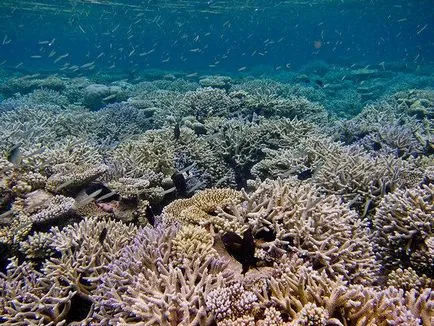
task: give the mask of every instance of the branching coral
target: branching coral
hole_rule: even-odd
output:
[[[171,241],[172,243],[172,260],[175,266],[184,266],[190,264],[191,257],[195,257],[197,254],[206,260],[210,257],[217,257],[217,251],[213,248],[214,242],[213,236],[204,228],[192,225],[186,225],[181,227],[179,231]]]
[[[432,244],[434,224],[434,185],[432,184],[405,190],[399,190],[386,196],[381,202],[375,215],[373,220],[373,224],[375,231],[375,242],[376,252],[386,268],[404,267],[410,267],[419,272],[425,273],[428,277],[433,277],[434,273],[434,253]]]
[[[209,292],[206,298],[206,302],[207,310],[212,313],[216,321],[219,322],[224,321],[227,325],[230,321],[234,322],[241,317],[246,317],[251,314],[257,304],[258,299],[255,293],[245,289],[243,285],[239,281],[225,286],[217,288]]]
[[[100,177],[108,170],[108,166],[102,164],[94,166],[69,164],[59,164],[53,167],[54,174],[49,177],[46,184],[46,189],[51,192],[56,193],[61,193],[66,191],[70,189],[78,188],[86,185]]]
[[[61,78],[53,76],[49,76],[45,78],[11,78],[0,87],[0,92],[8,96],[11,96],[16,93],[28,93],[36,89],[49,89],[59,91],[65,90],[65,82]]]
[[[314,126],[306,122],[301,122],[297,120],[282,119],[278,120],[266,120],[261,118],[256,121],[251,122],[239,119],[229,120],[216,119],[207,121],[206,126],[209,131],[208,141],[210,142],[211,148],[234,170],[237,186],[240,188],[246,186],[246,180],[251,177],[251,168],[265,156],[265,151],[278,148],[282,146],[291,146],[287,143],[295,144],[297,135],[301,137],[313,131]]]
[[[18,265],[17,259],[13,259],[8,266],[6,274],[0,274],[0,321],[12,325],[35,324],[55,324],[64,322],[71,307],[71,300],[76,293],[69,289],[61,286],[57,282],[47,283],[44,279],[43,274],[35,270],[29,263],[25,263]]]
[[[247,222],[253,227],[253,234],[268,233],[273,234],[275,240],[263,243],[262,246],[271,254],[276,250],[280,252],[296,252],[316,270],[326,272],[328,276],[333,279],[343,276],[347,280],[357,283],[368,284],[375,280],[375,275],[378,268],[365,224],[358,219],[356,213],[348,209],[339,198],[333,195],[323,196],[313,185],[298,185],[289,181],[268,181],[258,185],[256,190],[251,193],[242,192],[244,199],[241,203],[232,205],[224,211],[220,210],[219,217],[228,221]]]
[[[147,131],[137,139],[126,141],[119,145],[113,152],[113,158],[122,170],[125,177],[140,177],[150,171],[157,173],[161,172],[165,175],[170,175],[174,172],[173,163],[173,158],[175,150],[175,143],[170,140],[174,137],[170,130],[166,130],[154,131]]]
[[[225,280],[230,280],[231,274],[225,270],[226,263],[213,257],[203,259],[202,254],[196,254],[190,258],[189,263],[179,267],[173,266],[171,241],[177,233],[177,227],[173,227],[152,229],[146,228],[139,232],[131,244],[122,250],[119,258],[108,265],[108,273],[101,278],[102,284],[97,288],[96,305],[96,315],[101,322],[119,322],[123,323],[136,322],[143,322],[149,325],[157,324],[166,325],[174,324],[181,325],[195,325],[204,324],[211,319],[206,313],[205,299],[210,291],[223,285]]]
[[[42,202],[37,203],[30,201],[30,203],[21,199],[15,201],[11,209],[11,221],[4,226],[0,228],[0,242],[14,246],[18,246],[20,242],[25,240],[32,229],[37,229],[41,226],[52,225],[58,223],[63,224],[61,219],[68,220],[69,215],[73,213],[74,210],[75,200],[72,198],[59,195],[52,197],[41,194]]]
[[[278,309],[288,315],[292,325],[304,325],[310,320],[317,320],[319,325],[331,324],[336,325],[345,325],[349,324],[362,325],[388,325],[392,323],[403,323],[407,325],[419,325],[421,312],[412,312],[410,305],[405,303],[406,297],[403,292],[394,288],[379,290],[373,288],[360,286],[350,286],[341,280],[332,281],[327,276],[298,265],[289,265],[284,262],[284,268],[277,267],[276,274],[270,281],[270,287],[271,291],[270,298],[276,305]],[[428,309],[424,306],[423,313],[428,313]]]
[[[320,155],[322,156],[323,164],[314,177],[314,182],[326,193],[338,195],[348,202],[359,211],[362,216],[365,216],[371,208],[375,206],[381,198],[389,192],[402,188],[414,186],[422,180],[424,174],[416,160],[407,160],[397,159],[391,156],[386,156],[374,157],[357,148],[351,147],[336,147],[331,150],[323,148]]]
[[[107,265],[118,256],[119,250],[128,244],[136,234],[137,228],[133,226],[129,226],[117,221],[109,220],[100,220],[93,218],[88,218],[72,225],[66,227],[60,231],[58,228],[52,228],[52,236],[51,247],[62,255],[60,258],[52,258],[47,261],[43,268],[44,273],[49,279],[69,286],[82,295],[89,295],[98,285],[102,276],[107,270]]]

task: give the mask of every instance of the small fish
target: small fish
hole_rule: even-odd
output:
[[[86,63],[81,66],[79,67],[83,69],[85,68],[88,68],[94,65],[96,63],[94,61]]]
[[[68,57],[69,55],[69,53],[66,53],[66,54],[59,56],[56,60],[55,58],[54,63],[57,63],[61,60]]]
[[[113,200],[119,200],[119,195],[112,191],[102,183],[92,183],[85,189],[85,193],[89,196],[96,191],[101,190],[101,191],[94,199],[98,202],[109,202]]]
[[[177,122],[174,127],[174,138],[175,140],[179,140],[180,138],[180,126],[179,122]]]
[[[109,101],[117,97],[119,95],[115,93],[116,94],[112,94],[102,99],[103,102]]]
[[[300,180],[306,180],[312,177],[313,173],[314,172],[310,169],[306,169],[308,170],[305,170],[301,172],[297,175],[297,179]]]
[[[16,144],[10,149],[7,156],[7,160],[11,163],[16,166],[20,164],[22,161],[23,157],[20,149],[20,145],[18,144]]]
[[[149,223],[153,226],[155,225],[155,215],[150,205],[148,204],[146,207],[145,214],[146,212],[146,217]]]
[[[108,231],[106,227],[104,227],[99,236],[99,243],[102,244],[103,244],[103,243],[107,236]]]
[[[176,189],[178,193],[182,194],[186,192],[187,188],[187,184],[185,178],[183,174],[178,172],[175,172],[172,176],[171,178],[174,183]]]
[[[315,79],[315,84],[322,88],[324,87],[324,84],[321,80],[317,79],[316,81]]]
[[[254,257],[255,249],[255,245],[253,237],[251,227],[243,233],[243,238],[234,232],[228,232],[223,235],[221,239],[226,249],[230,255],[234,257],[237,261],[241,263],[242,267],[242,274],[246,274],[250,267],[256,266],[256,258]]]

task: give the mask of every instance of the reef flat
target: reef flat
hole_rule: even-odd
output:
[[[379,67],[329,65],[315,61],[295,71],[273,76],[215,75],[152,71],[139,77],[106,75],[78,76],[0,72],[0,314],[0,323],[7,325],[424,325],[434,325],[434,96],[434,75],[388,62]]]

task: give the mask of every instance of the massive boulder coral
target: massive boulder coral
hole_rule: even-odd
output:
[[[434,236],[433,232],[434,226],[434,184],[428,184],[405,190],[399,190],[390,194],[383,198],[373,219],[373,224],[375,232],[375,246],[378,257],[382,262],[386,269],[400,267],[405,268],[410,267],[420,273],[424,273],[433,279],[434,273]]]

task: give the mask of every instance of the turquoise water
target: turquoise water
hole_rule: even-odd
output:
[[[434,6],[432,1],[222,1],[215,0],[203,1],[22,1],[4,0],[0,5],[1,22],[0,59],[2,66],[30,71],[61,71],[68,73],[90,74],[99,71],[110,71],[140,74],[141,69],[159,69],[206,73],[254,73],[293,70],[314,60],[322,60],[332,64],[347,65],[357,64],[377,66],[383,62],[396,62],[411,66],[433,63],[433,34]],[[89,67],[74,69],[92,63]]]

